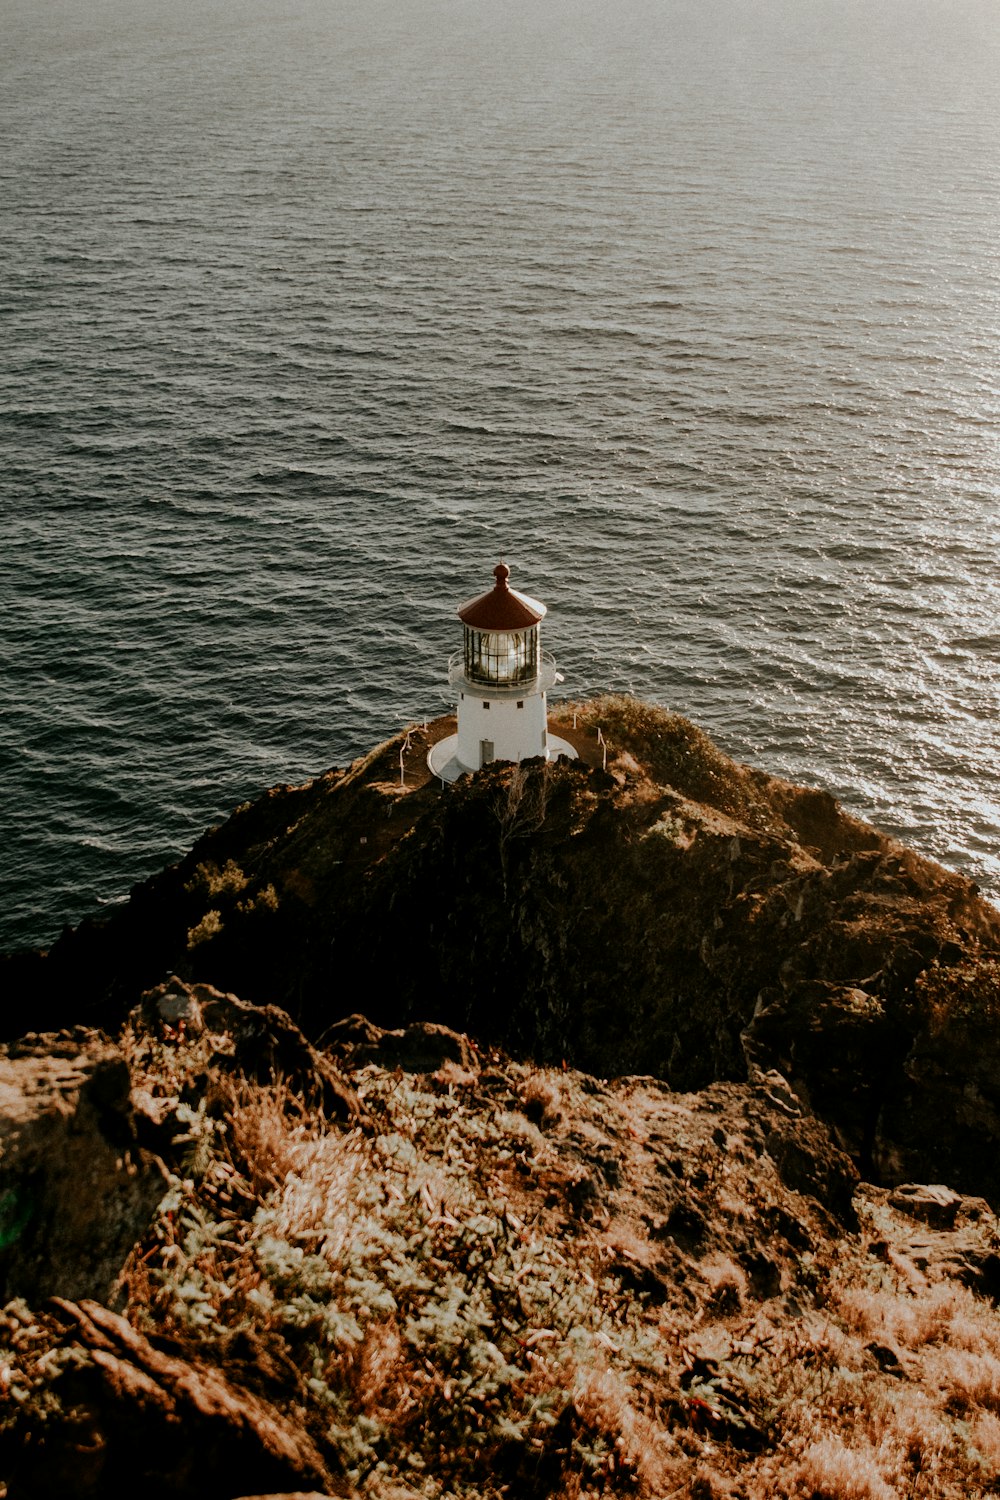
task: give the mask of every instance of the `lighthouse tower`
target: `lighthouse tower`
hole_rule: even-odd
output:
[[[463,649],[449,661],[449,683],[458,692],[457,733],[433,746],[427,759],[431,772],[447,782],[496,760],[516,762],[536,756],[550,758],[561,753],[575,759],[576,751],[569,743],[548,733],[546,691],[561,680],[552,657],[540,649],[539,626],[546,614],[545,605],[509,587],[510,569],[501,562],[494,570],[495,585],[491,590],[462,604],[457,612],[463,626]]]

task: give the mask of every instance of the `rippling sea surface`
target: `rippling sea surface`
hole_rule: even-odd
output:
[[[458,643],[455,603],[486,586],[501,551],[518,586],[549,603],[546,637],[574,694],[628,688],[694,717],[735,756],[831,791],[864,817],[1000,890],[998,485],[1000,377],[1000,13],[994,0],[318,0],[72,0],[0,0],[0,409],[1,947],[45,941],[184,850],[203,827],[258,790],[342,763],[409,720],[446,709],[445,658]]]

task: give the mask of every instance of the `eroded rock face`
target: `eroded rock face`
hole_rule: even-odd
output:
[[[915,981],[911,1025],[905,1039],[908,1046],[882,1098],[875,1140],[875,1161],[885,1180],[898,1181],[907,1177],[934,1178],[966,1192],[986,1194],[995,1205],[1000,1204],[1000,960],[987,951],[949,964],[935,963],[923,970]]]
[[[891,1264],[911,1284],[921,1285],[925,1278],[955,1280],[995,1303],[1000,1302],[1000,1246],[995,1215],[984,1198],[961,1195],[944,1185],[906,1183],[891,1191],[867,1188],[867,1197],[894,1210],[896,1221],[892,1242],[877,1239],[869,1247],[870,1252]]]
[[[0,1050],[0,1282],[4,1296],[44,1297],[57,1291],[74,1297],[110,1297],[124,1258],[153,1213],[167,1186],[161,1164],[138,1147],[128,1065],[120,1049],[99,1033],[80,1028],[70,1032],[29,1036]]]
[[[170,1043],[191,1093],[203,1094],[210,1076],[234,1075],[253,1081],[281,1080],[308,1106],[322,1109],[329,1119],[343,1120],[358,1119],[363,1113],[357,1096],[330,1058],[313,1046],[290,1017],[276,1006],[256,1006],[206,985],[189,985],[174,977],[147,993],[129,1021],[130,1034],[141,1044],[143,1038]]]
[[[988,1205],[940,1186],[868,1187],[787,1078],[774,1070],[684,1094],[651,1075],[604,1079],[491,1054],[463,1067],[460,1037],[417,1027],[413,1069],[360,1055],[386,1041],[384,1030],[356,1015],[338,1031],[343,1074],[366,1110],[363,1130],[331,1121],[269,1077],[253,1084],[233,1071],[235,1040],[220,1022],[247,1018],[233,999],[173,984],[150,996],[122,1032],[136,1093],[184,1172],[142,1233],[121,1279],[123,1318],[89,1301],[12,1302],[0,1317],[0,1472],[11,1500],[140,1493],[153,1499],[312,1495],[409,1500],[431,1488],[469,1500],[504,1492],[531,1500],[581,1492],[656,1500],[666,1494],[806,1494],[798,1459],[819,1430],[851,1449],[859,1410],[893,1413],[899,1381],[908,1383],[926,1439],[912,1470],[942,1500],[980,1493],[987,1455],[973,1444],[993,1434],[994,1388],[980,1374],[1000,1347],[1000,1243]],[[202,1126],[200,1140],[170,1135],[188,1119]],[[886,1459],[887,1490],[899,1472],[896,1446]],[[914,1442],[911,1403],[898,1430]]]
[[[1000,1198],[1000,1064],[991,1017],[1000,1015],[1000,916],[965,878],[917,856],[843,811],[831,798],[732,763],[686,720],[631,700],[613,699],[578,706],[580,762],[491,767],[442,793],[412,763],[399,786],[399,740],[302,788],[277,788],[207,835],[183,862],[140,888],[107,926],[69,933],[32,969],[31,982],[54,1017],[64,1016],[69,972],[77,1011],[117,1025],[143,991],[175,974],[262,1005],[279,1004],[314,1038],[362,1006],[375,1027],[404,1037],[415,1023],[432,1023],[546,1062],[566,1062],[604,1076],[651,1072],[683,1090],[776,1067],[870,1176],[896,1181],[929,1177]],[[606,769],[589,754],[598,725],[609,747]]]
[[[960,1210],[965,1209],[965,1216],[970,1218],[969,1205],[976,1204],[975,1218],[981,1217],[984,1211],[988,1213],[988,1206],[984,1200],[969,1200],[942,1184],[901,1184],[890,1194],[889,1201],[892,1207],[937,1229],[949,1229],[954,1226]]]
[[[403,1478],[442,1473],[441,1488],[463,1495],[509,1493],[544,1500],[580,1462],[576,1448],[610,1423],[609,1452],[621,1433],[621,1385],[614,1404],[590,1406],[577,1389],[634,1350],[645,1405],[655,1371],[663,1380],[657,1400],[684,1432],[706,1407],[707,1380],[718,1434],[745,1450],[765,1443],[762,1409],[740,1381],[727,1385],[678,1335],[705,1322],[798,1305],[855,1219],[849,1200],[855,1170],[779,1075],[680,1096],[652,1077],[604,1082],[566,1070],[542,1070],[495,1055],[486,1067],[463,1067],[462,1038],[432,1027],[410,1039],[412,1071],[360,1057],[344,1064],[369,1108],[369,1129],[347,1130],[296,1110],[243,1150],[242,1173],[234,1166],[235,1127],[206,1135],[204,1161],[162,1206],[123,1278],[125,1318],[87,1300],[9,1306],[0,1313],[0,1368],[13,1399],[0,1406],[0,1467],[12,1500],[139,1493],[156,1500],[310,1491],[394,1500],[417,1494]],[[175,986],[147,998],[139,1018],[157,1048],[132,1051],[135,1078],[151,1102],[194,1076],[190,1056],[204,1039],[191,1000],[208,1012],[215,1001]],[[362,1016],[341,1030],[369,1048],[386,1041]],[[596,1479],[602,1493],[641,1493],[623,1468],[622,1489]],[[278,1086],[256,1086],[247,1108],[259,1111]],[[241,1176],[240,1202],[216,1187]]]
[[[131,1017],[119,1044],[90,1029],[31,1035],[0,1048],[0,1293],[36,1299],[50,1294],[111,1299],[121,1266],[178,1173],[188,1175],[193,1111],[223,1116],[238,1082],[281,1081],[300,1107],[321,1111],[328,1120],[360,1121],[366,1112],[333,1060],[316,1049],[282,1010],[248,1004],[210,988],[171,980],[146,995]],[[155,1087],[133,1086],[129,1059]]]
[[[59,1298],[52,1303],[51,1319],[62,1331],[62,1349],[73,1351],[51,1384],[51,1409],[35,1430],[29,1416],[8,1453],[10,1500],[43,1500],[136,1493],[159,1500],[182,1495],[193,1500],[269,1488],[326,1490],[330,1476],[307,1434],[267,1401],[235,1385],[216,1369],[161,1352],[122,1318],[91,1300],[78,1303]]]
[[[404,1029],[389,1030],[375,1025],[362,1015],[354,1015],[336,1023],[327,1030],[322,1039],[324,1046],[348,1059],[355,1068],[369,1062],[416,1072],[434,1072],[447,1062],[463,1069],[478,1069],[478,1055],[467,1037],[439,1024],[417,1022]]]

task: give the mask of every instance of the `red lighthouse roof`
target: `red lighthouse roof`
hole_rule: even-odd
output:
[[[502,632],[523,630],[539,623],[546,614],[546,606],[538,601],[510,588],[508,582],[511,570],[501,562],[494,570],[495,584],[493,589],[462,604],[458,610],[458,615],[465,625],[477,630],[489,632]]]

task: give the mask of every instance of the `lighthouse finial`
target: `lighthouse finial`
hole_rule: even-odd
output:
[[[496,580],[496,588],[502,590],[507,589],[510,572],[509,568],[505,563],[501,561],[494,570],[494,576]]]

